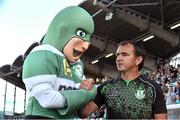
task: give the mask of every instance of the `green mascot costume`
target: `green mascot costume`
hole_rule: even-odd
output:
[[[48,28],[48,30],[43,40],[42,44],[34,48],[26,58],[23,65],[23,81],[25,84],[28,96],[28,101],[26,111],[26,118],[42,118],[65,119],[74,119],[78,117],[76,111],[81,108],[90,101],[93,100],[96,94],[96,89],[95,85],[91,90],[81,89],[78,87],[84,78],[84,68],[80,58],[85,51],[88,47],[90,43],[90,37],[94,30],[94,23],[92,18],[88,12],[81,8],[77,6],[70,6],[60,11],[54,18]]]

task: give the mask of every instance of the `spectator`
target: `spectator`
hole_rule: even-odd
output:
[[[176,81],[174,91],[176,94],[180,94],[180,81]]]
[[[180,94],[176,94],[176,104],[180,104]]]
[[[169,104],[175,104],[176,98],[176,94],[173,90],[173,86],[172,85],[168,87],[168,91],[166,95],[165,93],[166,104],[168,105]]]

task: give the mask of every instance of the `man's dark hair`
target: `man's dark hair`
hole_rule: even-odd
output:
[[[140,71],[143,67],[144,66],[145,54],[146,53],[145,50],[142,45],[139,44],[133,41],[129,40],[126,40],[121,42],[118,44],[118,48],[120,45],[124,46],[122,45],[132,44],[134,47],[136,57],[137,56],[142,56],[143,58],[142,62],[140,63],[138,67],[139,67],[139,69]]]

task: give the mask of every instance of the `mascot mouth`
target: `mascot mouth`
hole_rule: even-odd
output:
[[[73,56],[76,57],[81,55],[83,53],[77,50],[73,49]]]

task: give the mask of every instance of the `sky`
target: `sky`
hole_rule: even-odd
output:
[[[31,44],[35,42],[39,42],[44,34],[47,30],[48,26],[55,15],[62,9],[68,6],[74,5],[78,5],[79,3],[83,1],[84,0],[0,0],[0,67],[7,64],[12,64],[15,59],[20,55],[24,54],[25,52]],[[5,108],[12,111],[12,107],[11,107],[13,103],[12,99],[14,91],[14,86],[8,83],[7,97],[7,101],[5,102],[10,103]],[[5,82],[0,77],[0,112],[3,108],[4,94],[4,90]],[[18,96],[22,96],[23,97],[24,92],[20,89],[18,89]],[[19,97],[18,100],[20,104],[24,98]],[[22,107],[17,107],[22,109],[16,111],[22,111],[23,105],[21,104]]]
[[[14,61],[17,56],[24,53],[31,44],[35,42],[40,40],[46,31],[49,24],[55,15],[63,8],[71,5],[75,5],[79,4],[82,0],[0,0],[0,55],[1,57],[0,62],[0,66],[4,65],[5,64],[10,64]]]

